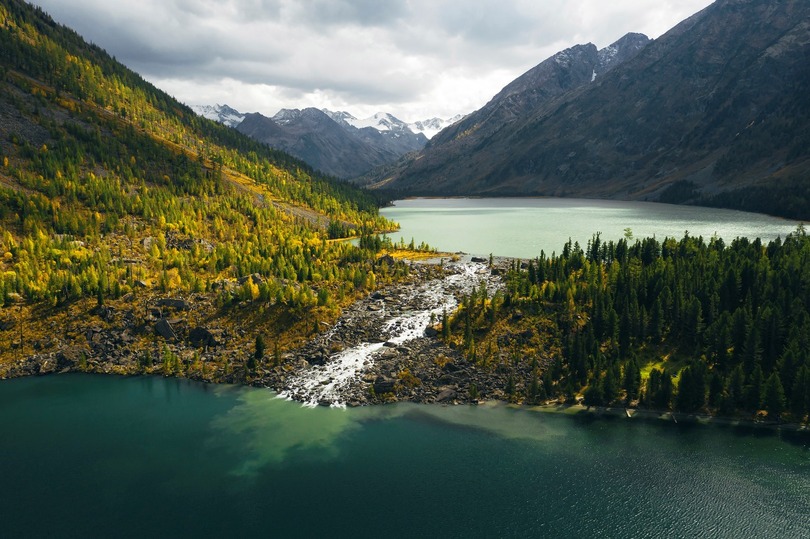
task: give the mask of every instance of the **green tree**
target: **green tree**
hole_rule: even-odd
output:
[[[633,358],[625,365],[624,380],[624,387],[626,391],[626,400],[628,404],[638,398],[641,387],[641,374],[639,366],[635,358]]]
[[[263,359],[266,351],[266,347],[264,339],[262,334],[257,334],[255,341],[255,345],[253,357],[257,363],[260,363]]]

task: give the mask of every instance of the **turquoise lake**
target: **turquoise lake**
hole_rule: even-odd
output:
[[[641,202],[580,199],[538,198],[466,198],[432,199],[396,200],[393,206],[382,209],[382,214],[400,224],[402,229],[389,235],[395,241],[402,239],[407,243],[412,239],[418,244],[424,242],[443,251],[461,251],[469,254],[532,258],[539,256],[541,251],[559,253],[568,239],[578,242],[584,248],[596,232],[600,232],[602,240],[620,240],[628,227],[635,238],[654,236],[660,239],[667,237],[682,238],[687,230],[691,236],[701,236],[707,241],[715,235],[729,242],[737,237],[761,238],[767,242],[796,230],[799,222],[764,215],[720,209]]]
[[[558,414],[494,404],[450,407],[402,404],[350,409],[304,408],[263,389],[209,385],[157,377],[126,378],[73,374],[0,381],[0,538],[59,537],[473,537],[670,537],[810,538],[810,435],[748,426],[675,424],[668,421]],[[596,230],[606,239],[620,239],[628,226],[635,236],[721,235],[727,242],[740,235],[768,240],[794,231],[798,223],[754,214],[643,203],[542,199],[425,199],[400,201],[383,212],[403,225],[399,236],[451,251],[524,257],[559,251],[568,237],[584,246]]]

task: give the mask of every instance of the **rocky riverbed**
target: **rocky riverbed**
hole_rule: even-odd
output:
[[[276,387],[282,397],[298,400],[308,405],[351,406],[399,400],[410,400],[422,402],[461,402],[470,400],[469,387],[479,376],[462,360],[460,354],[436,338],[443,312],[452,313],[462,296],[483,285],[491,295],[503,286],[498,272],[479,259],[443,263],[444,276],[405,284],[374,292],[348,309],[332,328],[295,352],[293,371],[269,384]]]

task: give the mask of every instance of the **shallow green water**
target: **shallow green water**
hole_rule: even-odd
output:
[[[655,236],[660,239],[667,237],[682,238],[687,230],[691,236],[701,236],[707,240],[716,235],[728,242],[738,237],[760,238],[769,241],[779,236],[784,237],[797,228],[798,222],[757,214],[729,210],[639,202],[546,198],[454,198],[450,199],[412,199],[396,201],[392,207],[384,208],[380,213],[401,224],[401,230],[391,235],[394,240],[423,242],[445,251],[462,251],[471,254],[534,258],[543,250],[548,254],[559,252],[569,238],[580,243],[583,249],[597,231],[603,240],[620,240],[628,227],[636,238]]]
[[[810,530],[810,449],[800,436],[729,427],[704,427],[620,419],[585,419],[498,406],[458,407],[403,405],[355,409],[304,409],[265,390],[210,386],[169,379],[64,375],[0,381],[0,536],[5,537],[241,537],[252,535],[279,537],[807,537]]]

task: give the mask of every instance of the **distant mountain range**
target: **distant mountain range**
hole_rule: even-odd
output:
[[[576,46],[558,53],[509,84],[484,107],[437,134],[423,150],[364,177],[364,183],[410,195],[548,195],[653,200],[719,205],[801,218],[810,218],[810,22],[810,2],[803,0],[719,0],[652,42],[640,34],[629,34],[601,51],[591,44]]]
[[[402,132],[408,130],[415,134],[422,134],[429,139],[446,127],[462,119],[464,115],[458,115],[446,120],[435,117],[430,119],[410,123],[406,123],[387,113],[380,112],[369,118],[363,119],[358,119],[347,112],[333,112],[323,108],[323,112],[339,123],[343,125],[347,124],[358,129],[370,127],[382,132]]]
[[[301,159],[313,167],[328,174],[345,179],[365,174],[375,167],[393,162],[405,154],[422,149],[430,137],[460,118],[460,116],[446,120],[434,118],[409,124],[387,113],[378,113],[369,118],[359,119],[347,112],[313,109],[283,109],[270,118],[257,113],[243,114],[227,105],[203,106],[191,107],[200,115],[231,127],[253,138]]]

